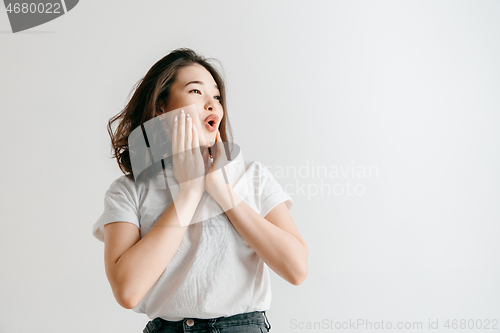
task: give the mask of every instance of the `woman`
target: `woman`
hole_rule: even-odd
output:
[[[237,158],[231,158],[228,147],[229,126],[224,83],[216,69],[205,59],[189,49],[177,49],[157,62],[140,82],[125,109],[109,121],[108,128],[117,161],[124,175],[114,181],[106,192],[104,212],[93,227],[93,235],[105,243],[105,262],[106,274],[116,300],[122,307],[146,314],[152,319],[143,332],[197,332],[265,332],[271,329],[264,312],[270,308],[271,294],[268,267],[291,284],[300,285],[307,275],[307,246],[299,233],[289,212],[293,202],[267,169],[259,162],[244,162],[244,168],[238,168]],[[169,124],[169,141],[160,164],[155,156],[156,133],[151,133],[152,123],[159,121]],[[136,166],[141,154],[128,146],[133,136],[140,142],[145,142],[146,158],[152,166],[140,175]],[[140,178],[143,174],[155,175],[163,171],[166,187],[151,186],[151,181]],[[117,120],[121,120],[114,133],[111,126]],[[232,170],[243,170],[243,176]]]

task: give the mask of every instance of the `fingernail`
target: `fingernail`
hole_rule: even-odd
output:
[[[180,112],[182,115],[184,112],[184,110],[182,108]]]
[[[190,116],[188,112],[186,115],[186,118],[190,118]]]
[[[174,121],[177,121],[178,119],[178,115],[175,115],[174,117]]]

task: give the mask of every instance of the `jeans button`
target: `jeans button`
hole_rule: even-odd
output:
[[[192,327],[194,324],[194,320],[192,319],[188,319],[186,322],[186,324],[190,327]]]

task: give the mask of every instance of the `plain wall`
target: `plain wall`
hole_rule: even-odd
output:
[[[445,320],[500,320],[500,241],[500,154],[500,2],[496,1],[163,1],[81,1],[74,9],[57,19],[21,33],[11,34],[6,12],[0,8],[0,147],[1,151],[0,332],[141,332],[149,320],[146,315],[121,308],[114,299],[104,271],[103,244],[91,235],[92,226],[103,211],[104,192],[121,173],[110,153],[110,140],[106,130],[107,121],[125,106],[133,86],[156,61],[177,47],[188,47],[222,62],[228,87],[228,111],[238,145],[246,160],[258,160],[268,167],[295,201],[291,213],[309,248],[309,275],[303,284],[294,287],[272,272],[273,301],[268,316],[274,332],[305,331],[333,331],[329,325],[367,320],[378,325],[421,322],[424,330],[438,319],[439,331],[446,331]]]

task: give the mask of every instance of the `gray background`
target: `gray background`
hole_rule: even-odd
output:
[[[273,1],[84,1],[64,16],[23,33],[11,34],[5,10],[0,10],[0,147],[1,151],[0,332],[141,332],[149,318],[122,308],[115,301],[104,273],[103,244],[91,236],[91,227],[102,212],[105,190],[121,173],[115,161],[110,158],[110,142],[106,129],[106,121],[122,109],[133,86],[158,59],[177,47],[190,47],[223,63],[228,87],[228,110],[238,144],[247,160],[258,160],[274,171],[288,167],[289,174],[275,176],[296,201],[291,213],[309,247],[309,276],[301,286],[292,286],[272,272],[273,300],[269,316],[274,332],[334,330],[324,329],[299,330],[294,324],[326,320],[337,322],[362,320],[397,323],[438,321],[441,332],[447,319],[500,319],[499,219],[500,151],[500,1]],[[313,177],[312,170],[317,166],[348,171],[346,175]],[[373,166],[379,173],[362,177],[356,171]],[[347,184],[358,185],[358,194],[347,194]],[[293,177],[292,171],[302,167],[302,176]],[[338,183],[336,195],[325,191]]]

